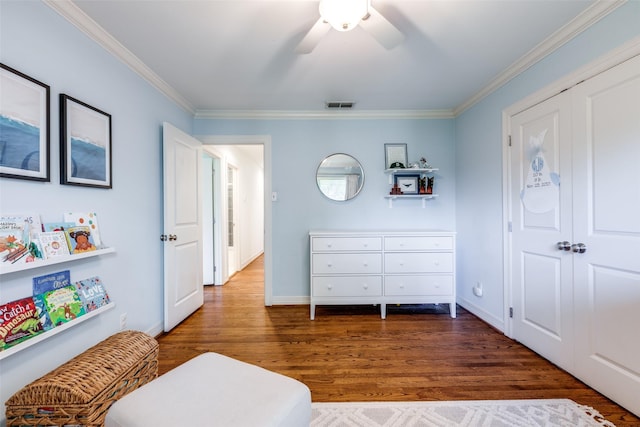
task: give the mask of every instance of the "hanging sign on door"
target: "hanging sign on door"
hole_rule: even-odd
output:
[[[544,140],[548,129],[545,129],[536,136],[532,135],[529,138],[530,149],[528,158],[530,159],[529,167],[524,187],[521,192],[521,199],[526,209],[533,213],[543,213],[551,211],[559,205],[559,177],[557,173],[551,172],[544,156],[543,150]]]

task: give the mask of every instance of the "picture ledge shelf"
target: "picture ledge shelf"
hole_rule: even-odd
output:
[[[115,307],[115,303],[112,302],[108,304],[98,308],[95,310],[78,317],[75,319],[53,328],[7,349],[0,352],[0,360],[1,360],[51,337],[72,327],[79,324]]]
[[[73,255],[56,257],[49,259],[36,261],[24,264],[18,264],[0,265],[0,275],[2,275],[19,271],[23,271],[62,263],[75,261],[81,259],[93,257],[115,252],[115,248],[105,248],[94,251]]]

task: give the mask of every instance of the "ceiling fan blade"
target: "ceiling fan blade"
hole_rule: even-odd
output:
[[[324,35],[328,32],[331,26],[320,17],[298,45],[295,50],[299,54],[307,54],[311,52],[316,46]]]
[[[404,40],[404,35],[375,9],[369,5],[369,16],[362,20],[359,24],[362,28],[370,34],[383,46],[387,49],[392,49]]]

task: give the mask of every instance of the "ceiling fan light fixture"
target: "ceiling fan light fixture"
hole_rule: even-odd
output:
[[[321,0],[319,4],[319,11],[322,18],[326,21],[335,29],[339,31],[348,31],[356,27],[361,20],[368,14],[368,0]]]

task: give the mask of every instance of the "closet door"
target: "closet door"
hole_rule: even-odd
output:
[[[585,382],[640,416],[640,111],[640,57],[636,57],[616,67],[584,82],[572,89],[574,125],[573,201],[574,211],[572,244],[584,244],[583,250],[576,246],[573,255],[574,268],[576,375]]]
[[[571,133],[570,96],[565,92],[511,117],[510,181],[511,237],[512,249],[511,254],[512,318],[512,334],[514,338],[556,364],[565,367],[571,366],[573,355],[573,330],[572,257],[571,252],[557,246],[558,242],[570,241],[572,224],[571,177]]]

